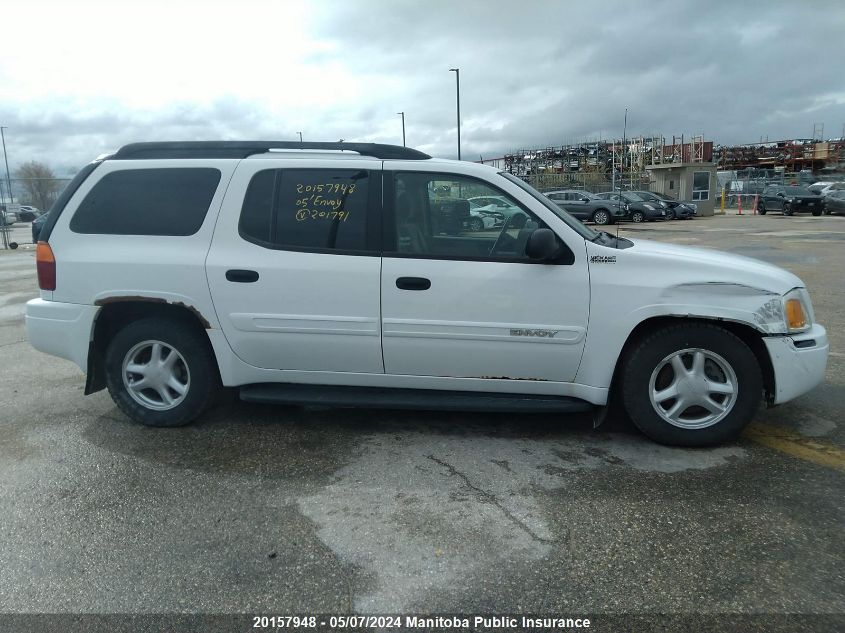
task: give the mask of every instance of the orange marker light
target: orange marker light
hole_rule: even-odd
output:
[[[39,286],[41,290],[53,291],[56,287],[56,263],[54,255],[50,246],[47,242],[40,241],[37,243],[36,256],[36,263]]]
[[[798,299],[790,299],[786,301],[785,309],[788,327],[791,329],[800,329],[807,326],[807,319],[801,303]]]

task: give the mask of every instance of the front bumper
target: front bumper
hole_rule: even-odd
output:
[[[25,319],[28,340],[33,347],[39,351],[73,361],[85,372],[87,368],[88,351],[98,306],[48,301],[39,298],[27,302]]]
[[[763,338],[771,360],[774,371],[775,385],[772,404],[780,404],[793,399],[809,391],[824,380],[829,349],[829,345],[825,327],[815,323],[809,331],[791,336],[772,336]]]

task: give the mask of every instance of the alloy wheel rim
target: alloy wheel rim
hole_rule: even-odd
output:
[[[651,375],[648,388],[650,401],[654,409],[663,420],[674,426],[685,429],[702,429],[716,424],[725,418],[735,406],[738,394],[738,383],[736,374],[730,364],[721,356],[711,351],[699,348],[688,348],[671,353],[658,363]]]
[[[182,403],[187,396],[190,386],[190,372],[183,356],[172,345],[156,340],[146,340],[135,345],[125,354],[122,366],[122,375],[125,388],[132,399],[146,408],[161,411],[172,409]]]
[[[601,224],[602,225],[606,223],[607,221],[607,214],[604,212],[600,212],[595,213],[595,220],[597,224]]]

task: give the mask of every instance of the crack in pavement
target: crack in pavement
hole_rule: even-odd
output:
[[[450,476],[456,476],[460,478],[466,486],[477,493],[483,500],[499,509],[502,513],[516,525],[530,536],[534,541],[546,544],[555,543],[556,539],[546,539],[538,535],[528,526],[505,507],[495,495],[474,485],[464,473],[458,470],[452,465],[430,454],[427,458],[449,470]]]

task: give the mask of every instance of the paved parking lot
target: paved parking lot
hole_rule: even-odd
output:
[[[0,611],[29,612],[440,612],[841,613],[845,598],[845,550],[843,546],[845,463],[845,217],[724,216],[620,228],[621,234],[715,248],[771,261],[800,275],[810,288],[818,320],[828,327],[832,351],[825,385],[785,406],[761,411],[752,429],[736,444],[710,449],[672,449],[650,443],[617,414],[595,431],[588,417],[323,410],[223,403],[190,428],[159,430],[138,427],[120,414],[105,392],[84,397],[82,374],[73,364],[37,353],[24,341],[23,303],[36,294],[33,250],[0,251],[0,354]]]

